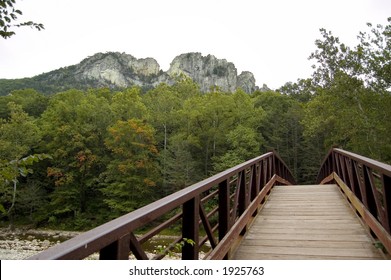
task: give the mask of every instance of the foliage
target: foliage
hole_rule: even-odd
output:
[[[204,178],[270,150],[276,150],[292,171],[299,183],[313,183],[322,160],[330,146],[337,146],[385,162],[391,162],[391,140],[390,47],[391,23],[384,27],[369,25],[370,31],[359,33],[357,46],[346,46],[329,31],[321,29],[321,39],[316,41],[316,49],[309,58],[315,61],[314,72],[311,78],[287,83],[275,92],[266,87],[249,95],[241,90],[231,93],[223,92],[216,87],[211,92],[202,93],[197,84],[184,75],[178,76],[175,85],[161,84],[145,91],[138,87],[123,89],[96,88],[87,81],[79,85],[66,67],[54,73],[69,80],[65,87],[54,84],[39,91],[24,88],[29,83],[38,85],[40,80],[51,79],[50,75],[42,75],[16,85],[18,90],[11,91],[8,82],[0,80],[0,91],[9,94],[0,98],[0,133],[1,211],[6,212],[11,207],[11,215],[2,216],[2,221],[16,220],[46,226],[68,229],[86,229],[138,208],[159,198],[186,187]],[[34,162],[34,174],[29,163],[36,154],[51,154],[51,159]],[[17,193],[11,185],[17,181]],[[47,97],[44,93],[56,93]]]
[[[38,117],[46,110],[48,103],[48,98],[40,93],[33,89],[25,89],[21,90],[16,90],[12,91],[6,96],[0,96],[0,118],[5,119],[9,117],[11,112],[11,107],[7,104],[13,103],[21,106],[21,109],[29,115],[33,117]]]
[[[41,138],[40,129],[35,120],[24,111],[20,105],[11,102],[7,104],[7,106],[10,113],[8,119],[0,119],[0,158],[7,161],[20,158],[29,153],[37,145]]]
[[[16,0],[0,0],[0,36],[6,39],[12,37],[16,33],[11,29],[15,27],[20,28],[18,27],[27,26],[37,29],[39,31],[44,29],[44,25],[40,23],[36,23],[32,21],[17,23],[18,17],[23,14],[21,10],[15,8]]]
[[[154,133],[153,128],[148,125],[144,124],[142,120],[134,119],[130,119],[126,121],[119,120],[108,129],[109,134],[105,141],[106,147],[116,156],[108,165],[107,171],[103,173],[104,181],[102,191],[106,196],[104,200],[112,212],[112,216],[116,217],[139,208],[146,201],[153,201],[154,198],[152,188],[156,186],[155,180],[156,166],[155,158],[157,153],[157,150],[154,144]]]
[[[338,38],[321,28],[323,40],[317,40],[318,50],[313,53],[310,58],[317,61],[313,78],[313,83],[317,85],[317,90],[312,101],[306,104],[304,118],[302,122],[305,127],[305,136],[318,138],[322,143],[323,149],[336,145],[379,160],[389,162],[391,157],[390,152],[390,121],[390,100],[391,96],[389,91],[390,87],[391,61],[390,51],[391,47],[391,18],[389,18],[387,27],[378,24],[375,28],[369,23],[370,33],[362,32],[358,35],[359,43],[356,47],[351,48],[341,43]]]
[[[0,212],[6,215],[9,215],[15,204],[18,179],[19,176],[25,177],[28,175],[33,173],[33,171],[30,167],[35,163],[45,159],[52,158],[48,155],[44,154],[34,154],[18,159],[8,161],[0,160],[0,193],[2,194],[0,204]],[[7,211],[4,206],[4,205],[10,205]],[[11,183],[13,186],[12,190],[10,187]]]
[[[353,49],[340,42],[339,38],[332,35],[332,32],[324,29],[320,29],[323,39],[316,40],[317,50],[311,54],[310,59],[315,60],[313,79],[315,83],[326,88],[331,85],[335,77],[343,73],[350,77],[361,81],[367,86],[379,93],[387,91],[391,86],[391,16],[386,27],[378,24],[375,29],[371,23],[367,24],[371,32],[360,32],[358,36],[359,42]]]

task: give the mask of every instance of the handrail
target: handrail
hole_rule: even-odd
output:
[[[275,183],[294,184],[294,179],[289,169],[275,152],[270,152],[238,165],[161,199],[134,211],[79,235],[33,256],[28,259],[83,259],[94,253],[99,252],[99,259],[129,259],[130,252],[138,259],[162,259],[176,244],[171,244],[166,250],[158,252],[153,256],[148,256],[144,249],[142,244],[155,236],[165,229],[176,224],[181,221],[182,235],[174,242],[181,243],[181,259],[200,259],[200,246],[208,240],[212,249],[207,252],[205,258],[212,254],[221,258],[228,258],[233,242],[229,242],[244,232],[245,228],[251,217],[256,215],[258,209],[256,204],[262,203],[270,189]],[[141,236],[136,236],[135,231],[148,226],[152,229]],[[223,253],[216,254],[216,250],[222,250]],[[224,238],[224,247],[221,242]],[[189,240],[194,242],[183,242]]]
[[[340,186],[357,212],[383,245],[389,253],[391,250],[391,165],[387,164],[349,152],[340,149],[334,148],[328,154],[324,160],[317,177],[318,183],[324,183],[334,181]]]

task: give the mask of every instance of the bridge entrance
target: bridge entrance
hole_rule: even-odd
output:
[[[268,200],[242,241],[235,254],[233,254],[233,259],[299,259],[384,259],[384,255],[375,246],[375,241],[370,237],[337,185],[313,185],[309,186],[275,186]]]

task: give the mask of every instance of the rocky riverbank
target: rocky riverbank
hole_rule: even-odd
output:
[[[25,259],[37,253],[57,244],[73,237],[80,233],[76,232],[72,232],[48,230],[17,229],[13,230],[6,229],[2,228],[0,231],[0,260],[20,260]]]
[[[4,228],[0,228],[0,260],[22,260],[34,255],[46,249],[80,234],[80,232],[61,231],[53,230],[45,230],[19,229],[11,230]],[[166,236],[156,236],[146,243],[147,247],[146,250],[147,257],[151,259],[156,253],[163,252],[165,247],[178,237]],[[180,255],[174,252],[170,252],[164,259],[180,259]],[[98,259],[98,254],[96,253],[86,259],[93,260]],[[200,258],[205,257],[205,252],[200,252]],[[209,242],[205,251],[208,251],[210,247]],[[135,259],[132,254],[129,259]]]

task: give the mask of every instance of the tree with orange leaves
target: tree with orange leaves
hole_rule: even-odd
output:
[[[152,188],[156,186],[155,180],[157,171],[156,158],[158,152],[155,145],[154,134],[153,128],[149,125],[138,119],[130,119],[126,121],[119,120],[108,129],[109,135],[106,139],[105,143],[107,148],[114,154],[113,159],[109,164],[107,170],[103,175],[105,186],[101,189],[106,197],[105,202],[112,211],[114,217],[134,210],[153,200],[153,193]]]

